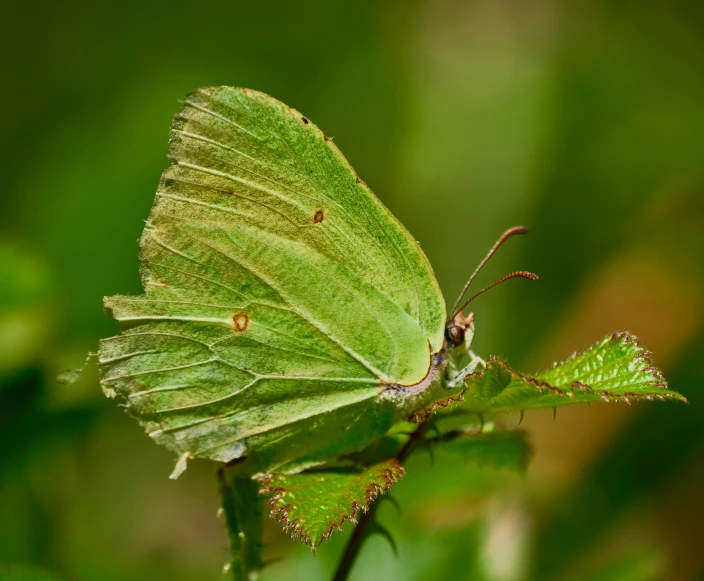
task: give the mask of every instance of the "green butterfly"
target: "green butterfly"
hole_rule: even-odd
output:
[[[420,246],[357,175],[330,138],[296,110],[264,94],[246,89],[211,87],[192,92],[172,122],[169,150],[173,163],[162,175],[155,202],[140,241],[144,295],[106,297],[105,306],[120,323],[123,334],[100,341],[99,358],[101,382],[106,393],[121,400],[129,413],[138,418],[153,439],[180,454],[179,471],[188,458],[206,458],[238,465],[244,474],[303,469],[363,448],[422,408],[461,389],[464,377],[485,363],[470,350],[474,322],[457,308],[467,285],[448,319],[439,285]],[[526,231],[517,227],[506,232],[487,257],[509,236]],[[519,272],[508,276],[535,278],[531,273]]]

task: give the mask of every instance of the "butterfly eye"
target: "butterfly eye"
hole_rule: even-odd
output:
[[[455,325],[451,325],[446,328],[446,338],[453,346],[457,346],[463,343],[465,334],[464,329],[460,327]]]

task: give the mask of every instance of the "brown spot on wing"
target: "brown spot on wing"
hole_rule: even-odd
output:
[[[313,222],[317,224],[322,222],[324,219],[324,215],[323,211],[320,209],[315,212],[315,213],[313,217]]]
[[[235,313],[232,318],[235,332],[245,332],[249,325],[249,316],[245,313]]]

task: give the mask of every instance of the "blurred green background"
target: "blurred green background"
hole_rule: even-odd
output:
[[[1,153],[4,180],[0,221],[0,563],[37,567],[51,573],[31,578],[91,581],[216,579],[228,557],[212,464],[195,461],[178,481],[167,480],[175,460],[100,393],[94,372],[68,388],[54,381],[59,370],[79,366],[100,337],[115,334],[116,324],[101,311],[103,295],[140,292],[136,247],[165,159],[169,122],[187,92],[201,85],[229,84],[263,90],[305,113],[330,135],[374,191],[422,243],[449,302],[499,233],[516,222],[532,227],[531,236],[510,242],[480,276],[485,283],[518,267],[540,273],[539,283],[511,282],[476,301],[478,352],[503,356],[517,368],[532,372],[613,330],[626,327],[642,337],[675,389],[687,396],[691,404],[592,405],[525,414],[536,455],[525,476],[483,470],[443,458],[415,458],[394,493],[404,512],[384,503],[379,514],[399,542],[398,560],[381,537],[371,538],[362,553],[352,579],[591,580],[704,580],[704,35],[704,7],[700,2],[433,0],[330,2],[67,2],[10,3],[4,7]],[[351,525],[312,557],[308,548],[288,540],[271,520],[266,529],[267,553],[275,561],[264,579],[328,579]],[[0,579],[27,579],[19,569],[0,568]]]

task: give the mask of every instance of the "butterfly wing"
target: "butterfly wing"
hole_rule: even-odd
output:
[[[260,447],[263,467],[323,445],[297,442],[297,451],[275,455],[278,444],[303,427],[322,435],[339,421],[380,422],[366,412],[384,384],[413,385],[428,373],[431,354],[442,346],[445,314],[444,303],[430,266],[418,244],[363,183],[330,139],[300,113],[264,94],[244,89],[216,87],[195,90],[172,121],[169,154],[174,163],[163,173],[154,204],[140,242],[144,295],[107,297],[106,306],[123,327],[123,334],[100,342],[101,382],[108,393],[118,395],[156,440],[181,453],[227,461]],[[348,435],[344,447],[352,449],[361,443]]]

